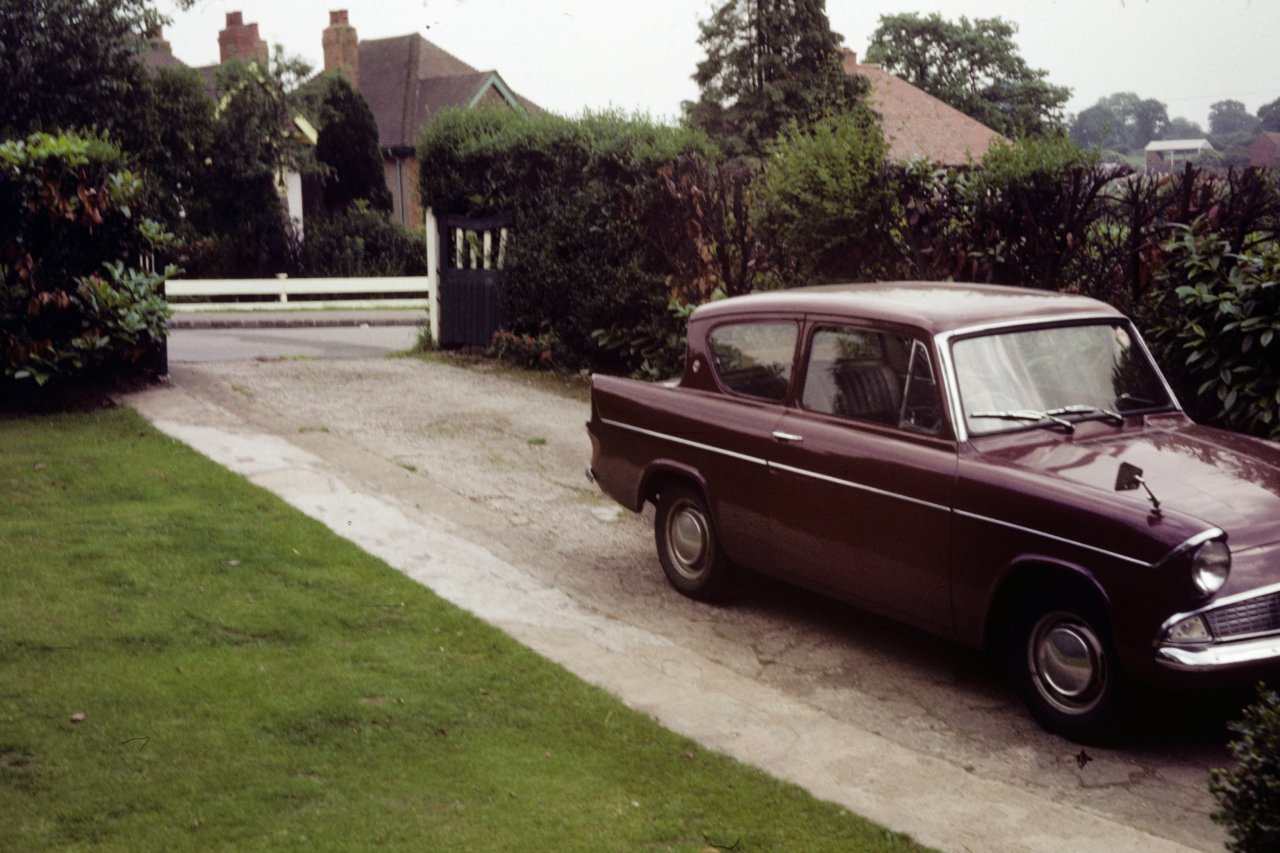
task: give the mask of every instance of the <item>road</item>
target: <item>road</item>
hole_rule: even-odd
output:
[[[589,456],[585,403],[502,374],[409,359],[303,360],[287,359],[174,364],[172,388],[138,404],[143,412],[191,442],[214,440],[204,425],[221,423],[228,434],[266,436],[359,494],[375,496],[398,514],[480,548],[520,576],[471,593],[479,612],[519,587],[528,606],[544,596],[611,628],[531,628],[502,608],[488,618],[550,657],[565,649],[569,666],[678,729],[943,849],[1092,849],[1104,837],[1108,849],[1221,849],[1225,834],[1209,819],[1208,769],[1227,764],[1221,704],[1155,696],[1136,741],[1121,749],[1084,748],[1043,732],[1029,718],[991,658],[785,585],[749,578],[733,601],[717,608],[689,601],[668,588],[654,555],[650,515],[633,516],[610,503],[582,475]],[[632,633],[649,638],[640,646],[665,649],[649,662],[649,679],[670,679],[666,693],[625,675],[609,654]],[[739,719],[733,714],[755,690],[765,690],[783,712]],[[361,543],[396,565],[396,535],[384,534]],[[294,503],[322,516],[334,496],[326,485],[315,499],[298,497]],[[246,471],[267,487],[284,483],[266,463],[248,463]],[[1139,841],[1121,844],[1108,827],[1135,828]],[[239,445],[225,443],[228,463],[250,457]],[[427,572],[441,570],[440,559],[411,554]],[[895,780],[910,778],[912,790],[894,793]],[[458,579],[437,575],[431,585],[448,587]],[[813,735],[830,729],[831,740],[813,743]],[[672,698],[697,683],[696,697]]]
[[[354,325],[340,327],[250,328],[177,328],[171,331],[169,339],[169,363],[200,363],[245,360],[259,358],[369,358],[411,348],[418,339],[419,329],[413,326]]]

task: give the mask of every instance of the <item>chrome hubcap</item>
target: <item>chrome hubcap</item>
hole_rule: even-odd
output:
[[[1036,687],[1046,701],[1063,713],[1074,714],[1086,713],[1097,705],[1106,683],[1106,661],[1101,642],[1089,625],[1070,614],[1056,613],[1043,616],[1032,632],[1028,653]]]
[[[676,509],[672,514],[668,530],[669,551],[674,565],[682,575],[692,578],[696,577],[701,573],[703,561],[708,548],[709,536],[706,520],[696,508],[686,505]]]

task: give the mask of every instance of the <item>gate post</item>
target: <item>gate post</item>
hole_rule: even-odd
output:
[[[438,347],[440,340],[440,319],[441,315],[440,300],[440,237],[438,224],[432,208],[426,208],[424,228],[426,245],[429,329],[432,345]]]

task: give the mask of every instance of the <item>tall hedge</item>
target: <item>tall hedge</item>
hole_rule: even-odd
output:
[[[662,339],[676,324],[667,310],[671,298],[670,261],[657,246],[650,226],[677,215],[660,171],[688,155],[711,157],[712,147],[700,134],[614,113],[590,114],[575,120],[552,115],[527,116],[506,109],[448,110],[429,123],[418,143],[422,203],[440,214],[486,215],[506,211],[515,215],[514,236],[505,259],[503,302],[511,326],[519,332],[536,333],[554,329],[562,348],[558,363],[630,372],[645,367],[644,347],[621,342],[617,332],[627,330],[631,339]]]
[[[142,197],[142,181],[125,167],[124,157],[116,146],[93,136],[35,134],[0,144],[0,219],[6,223],[0,238],[0,351],[6,380],[43,385],[51,379],[78,379],[99,370],[134,367],[151,358],[165,338],[168,309],[162,295],[163,274],[142,269],[142,259],[165,239],[157,224],[143,216],[138,205]]]

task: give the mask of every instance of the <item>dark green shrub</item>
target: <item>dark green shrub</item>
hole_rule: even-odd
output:
[[[378,129],[372,112],[363,96],[341,74],[326,77],[320,110],[322,125],[319,131],[315,152],[316,160],[328,168],[323,178],[323,202],[326,210],[337,211],[361,199],[373,210],[391,211],[393,199],[387,186],[378,146]]]
[[[1229,246],[1202,216],[1189,226],[1174,225],[1176,237],[1164,245],[1168,257],[1159,277],[1174,292],[1161,298],[1176,303],[1169,324],[1157,330],[1156,339],[1167,349],[1173,375],[1183,390],[1183,401],[1195,416],[1222,426],[1266,437],[1280,437],[1280,246],[1271,242],[1248,254],[1231,253]]]
[[[7,225],[0,237],[0,346],[6,379],[44,384],[53,378],[79,378],[101,368],[136,366],[149,358],[165,341],[168,308],[161,295],[163,280],[173,269],[160,274],[138,268],[140,258],[163,243],[166,235],[138,209],[142,182],[124,167],[120,151],[102,139],[72,135],[33,134],[24,139],[0,143],[0,216]]]
[[[507,211],[515,216],[514,232],[506,256],[501,296],[510,329],[527,336],[553,331],[560,342],[563,366],[626,372],[638,370],[645,360],[629,346],[605,347],[600,341],[635,330],[663,327],[670,322],[667,307],[671,291],[680,286],[667,248],[649,226],[686,220],[659,172],[682,156],[711,156],[711,145],[699,134],[615,114],[588,115],[573,120],[551,115],[531,117],[508,110],[445,111],[428,126],[420,140],[421,198],[439,214],[487,215]]]
[[[768,244],[777,247],[784,284],[791,285],[816,283],[822,280],[876,279],[895,265],[898,255],[892,224],[902,219],[898,193],[886,165],[887,147],[873,118],[864,113],[832,115],[802,128],[792,125],[775,144],[757,184],[755,219]]]
[[[388,215],[358,203],[337,213],[312,217],[307,223],[303,247],[302,273],[315,277],[425,276],[427,270],[424,240],[390,219]]]
[[[1280,696],[1260,684],[1258,702],[1245,708],[1242,720],[1230,724],[1230,729],[1237,735],[1228,746],[1238,765],[1233,770],[1215,769],[1210,772],[1210,789],[1219,805],[1212,819],[1227,826],[1231,839],[1227,849],[1241,853],[1260,853],[1280,849]]]

